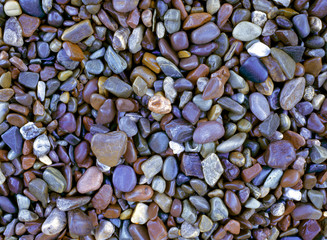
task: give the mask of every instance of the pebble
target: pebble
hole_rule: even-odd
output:
[[[253,43],[247,50],[250,55],[259,58],[268,56],[270,53],[270,48],[265,44],[259,41]]]
[[[224,136],[225,132],[223,125],[219,123],[216,121],[206,121],[208,122],[201,123],[195,130],[193,134],[193,141],[196,143],[203,144],[205,143],[217,141],[219,139]]]
[[[212,187],[216,184],[222,175],[224,171],[224,169],[218,157],[215,153],[211,153],[207,155],[205,159],[201,162],[204,178],[207,184]]]
[[[43,173],[43,179],[47,182],[48,186],[49,189],[55,192],[59,193],[63,193],[67,186],[67,184],[66,180],[59,170],[56,169],[52,167],[48,167]]]
[[[287,169],[284,173],[282,178],[280,184],[282,187],[293,187],[297,184],[300,179],[300,174],[297,170],[293,169]]]
[[[278,128],[280,125],[280,119],[277,113],[276,113],[268,116],[259,126],[259,130],[261,134],[265,137],[269,138],[273,136],[276,132]]]
[[[23,11],[29,15],[40,18],[44,17],[45,14],[44,13],[41,6],[41,0],[19,0],[19,3]]]
[[[310,156],[311,160],[311,161],[318,164],[324,162],[327,158],[327,149],[321,146],[315,145],[311,148]]]
[[[13,214],[17,212],[17,208],[15,206],[10,200],[10,199],[4,196],[0,196],[0,206],[2,210],[8,213]],[[21,209],[20,207],[19,209]]]
[[[200,157],[199,156],[197,153],[187,153],[183,154],[180,166],[182,172],[187,176],[194,176],[202,179],[203,178],[203,174]]]
[[[224,89],[223,83],[222,82],[219,78],[215,77],[214,77],[210,79],[203,92],[202,98],[205,100],[210,100],[215,98],[219,98],[223,95]]]
[[[31,194],[43,204],[41,205],[45,208],[47,206],[48,198],[48,188],[47,183],[43,180],[39,178],[36,178],[29,182],[28,189]]]
[[[13,126],[0,136],[6,145],[8,145],[11,150],[18,154],[21,153],[23,146],[23,141],[22,136],[19,131],[19,128],[15,126]]]
[[[260,121],[264,121],[270,114],[270,109],[269,104],[267,100],[261,93],[255,92],[256,93],[252,93],[249,97],[249,102],[250,108],[252,112]]]
[[[229,214],[228,215],[228,210],[223,201],[223,200],[218,197],[215,197],[210,199],[210,203],[211,209],[209,215],[212,221],[218,221],[227,218]]]
[[[24,40],[23,42],[22,30],[21,26],[16,17],[11,17],[6,21],[3,35],[3,41],[7,44],[12,46],[19,47],[23,46]]]
[[[69,211],[83,206],[90,202],[91,198],[92,197],[86,196],[82,196],[77,197],[74,197],[58,198],[56,202],[56,207],[61,211]]]
[[[88,168],[78,181],[77,184],[77,191],[82,194],[97,190],[100,188],[103,181],[103,175],[102,173],[97,167],[93,166],[89,168]]]
[[[98,161],[107,166],[112,167],[117,165],[120,161],[121,156],[126,153],[127,143],[127,136],[124,132],[120,131],[113,131],[115,132],[103,133],[98,133],[94,135],[91,141],[91,148],[96,157],[97,157]]]
[[[114,0],[113,2],[112,0],[113,8],[118,12],[123,12],[121,13],[129,12],[135,9],[137,6],[139,2],[139,0]]]
[[[155,155],[151,157],[144,162],[142,163],[141,168],[144,174],[147,179],[151,179],[153,177],[161,171],[163,165],[163,161],[160,155]]]
[[[194,207],[195,207],[197,211],[207,213],[210,211],[210,207],[209,203],[204,197],[200,196],[191,196],[189,199],[189,200]]]
[[[307,192],[308,197],[312,203],[316,208],[321,209],[323,208],[324,198],[324,194],[321,192],[317,190],[312,190],[312,189]]]
[[[20,6],[18,2],[14,1],[9,1],[4,4],[4,11],[6,15],[11,17],[18,16],[22,14],[22,11]]]
[[[184,220],[191,224],[194,224],[196,221],[197,216],[197,212],[196,210],[191,204],[188,200],[184,200],[183,202],[183,206],[181,216]]]
[[[295,151],[293,146],[289,141],[283,140],[279,140],[281,141],[276,141],[269,144],[264,156],[265,160],[268,165],[269,166],[273,168],[280,168],[285,170],[291,163],[295,161],[296,156],[295,155]]]
[[[152,239],[167,239],[168,234],[167,231],[167,230],[164,224],[160,218],[156,218],[155,220],[151,220],[147,222],[148,233],[151,240]]]
[[[182,119],[171,120],[165,127],[165,130],[169,138],[174,141],[179,143],[183,143],[191,140],[193,135],[194,127],[189,123]]]
[[[293,23],[296,30],[298,34],[301,38],[306,38],[310,33],[310,26],[309,24],[307,15],[303,14],[299,14],[295,16],[294,16],[292,20]]]
[[[197,238],[200,234],[200,229],[194,225],[187,222],[183,222],[181,226],[181,234],[183,238],[190,239],[190,238],[192,239]]]
[[[123,72],[127,67],[127,64],[125,60],[119,54],[115,52],[111,46],[109,45],[107,49],[104,57],[109,67],[114,73],[119,74]]]
[[[48,135],[42,134],[35,139],[33,143],[33,152],[37,157],[41,157],[49,153],[51,147],[50,144],[49,140],[47,136]]]
[[[285,83],[283,88],[280,94],[280,106],[285,110],[291,110],[296,104],[300,102],[303,96],[305,87],[305,78],[301,77],[300,78],[296,78],[289,81]]]
[[[133,30],[131,34],[128,39],[128,45],[130,52],[134,54],[141,50],[142,49],[142,45],[141,45],[143,37],[144,37],[144,26],[140,25],[134,29]]]
[[[152,151],[153,151],[158,154],[166,151],[168,147],[169,140],[167,136],[164,132],[159,132],[155,133],[150,136],[148,144]]]
[[[298,221],[308,219],[320,219],[322,215],[322,214],[321,210],[319,210],[311,205],[312,204],[298,204],[291,214],[292,218],[296,221]]]
[[[143,203],[137,203],[137,204],[134,210],[131,218],[131,222],[135,224],[145,224],[148,220],[149,219],[148,212],[148,205],[147,205]]]
[[[249,57],[243,64],[240,68],[239,71],[242,76],[247,79],[253,82],[257,83],[261,83],[265,81],[268,77],[268,71],[264,64],[261,62],[259,58],[255,57]]]
[[[174,63],[170,61],[165,58],[161,57],[157,57],[156,60],[160,67],[160,68],[166,76],[174,78],[179,78],[183,77],[182,73],[179,70],[175,64],[174,66]]]
[[[72,237],[76,237],[89,235],[93,229],[93,226],[91,221],[89,217],[83,211],[79,209],[75,209],[68,212],[68,224],[69,232]]]
[[[275,48],[271,48],[271,54],[274,59],[276,59],[276,60],[287,78],[289,79],[293,79],[296,67],[296,63],[295,62],[287,53],[282,50]]]
[[[39,219],[39,216],[35,213],[31,211],[27,210],[20,210],[18,214],[18,220],[22,222],[31,222],[35,221]]]
[[[60,38],[64,41],[69,41],[73,43],[77,43],[86,38],[90,36],[94,33],[90,20],[84,20],[66,29],[65,30]]]
[[[282,203],[276,203],[272,205],[270,209],[270,212],[273,216],[278,217],[283,215],[285,211],[285,205]]]
[[[99,226],[97,227],[94,235],[97,240],[102,240],[109,239],[113,234],[115,230],[115,228],[113,224],[109,221],[101,219],[100,222]]]
[[[166,114],[171,112],[172,107],[170,101],[166,98],[160,95],[155,95],[149,99],[148,105],[148,109],[153,112],[159,114]]]
[[[208,0],[206,3],[206,9],[209,14],[213,15],[217,12],[218,12],[219,9],[221,5],[220,2],[220,0]]]
[[[228,189],[225,193],[224,200],[225,203],[229,209],[229,212],[233,215],[237,215],[241,212],[242,208],[241,204],[239,200],[239,199],[235,193],[229,190]]]
[[[209,22],[196,29],[192,31],[191,36],[191,42],[195,44],[205,44],[210,42],[218,37],[220,33],[220,31],[217,25],[212,22]]]
[[[104,69],[104,66],[101,60],[97,59],[95,60],[91,60],[86,62],[85,67],[86,71],[90,73],[91,74],[98,75],[102,73]]]
[[[54,208],[51,212],[50,214],[45,220],[42,225],[41,229],[42,233],[46,234],[47,235],[55,235],[60,233],[66,226],[67,222],[66,213],[62,211],[61,212],[58,208]]]
[[[112,76],[108,78],[103,85],[103,87],[111,93],[118,97],[127,98],[132,94],[132,88],[130,85],[123,81],[119,78],[115,76]]]
[[[122,192],[129,192],[133,190],[136,185],[137,179],[134,171],[132,167],[124,165],[118,165],[114,170],[112,179],[114,187],[118,190]]]
[[[226,153],[230,152],[238,148],[243,145],[244,141],[246,140],[247,134],[245,133],[238,133],[231,137],[227,140],[219,144],[216,149],[217,152]]]
[[[179,30],[181,26],[181,13],[179,10],[175,9],[171,9],[167,10],[164,16],[164,25],[168,33],[171,34],[179,31]]]
[[[306,240],[315,239],[315,238],[321,231],[321,227],[317,221],[315,220],[308,220],[300,223],[299,228],[299,234],[302,238],[302,239]]]
[[[246,21],[245,21],[238,23],[234,28],[232,34],[235,39],[242,41],[251,41],[256,38],[260,36],[262,31],[261,27],[253,23]]]

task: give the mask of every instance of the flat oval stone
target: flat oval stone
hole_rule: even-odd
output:
[[[77,191],[82,194],[85,193],[97,190],[99,189],[103,181],[103,175],[102,173],[97,167],[93,166],[89,168],[88,168],[78,181],[77,184]]]
[[[94,135],[91,141],[91,148],[96,157],[97,157],[98,161],[110,167],[116,166],[119,162],[120,161],[120,157],[126,152],[127,144],[127,136],[124,132],[120,131],[113,131],[115,132],[104,133],[106,134],[100,133],[98,133]]]
[[[112,187],[108,184],[104,184],[94,196],[92,199],[92,204],[94,207],[94,208],[102,210],[106,209],[110,203],[112,198],[113,191]]]
[[[195,44],[205,44],[210,42],[218,37],[220,33],[220,31],[217,25],[212,22],[209,22],[198,28],[191,33],[191,42]]]
[[[279,140],[281,141],[276,141],[269,144],[264,156],[265,161],[269,167],[276,168],[280,168],[284,170],[296,159],[295,150],[293,146],[289,141],[285,140]]]
[[[56,205],[59,210],[63,211],[67,211],[75,209],[87,204],[88,203],[90,202],[91,198],[92,197],[86,196],[82,197],[78,196],[80,197],[74,197],[58,198],[56,202]]]
[[[170,181],[174,180],[176,177],[178,173],[178,168],[179,170],[175,157],[171,156],[170,156],[166,158],[163,164],[162,171],[162,175],[165,180]]]
[[[280,106],[285,110],[291,110],[296,104],[300,102],[303,96],[305,87],[305,80],[304,76],[299,78],[293,79],[285,83],[280,95]]]
[[[282,50],[275,48],[271,48],[271,54],[276,60],[283,71],[288,79],[293,79],[296,67],[296,63],[295,62],[287,53]]]
[[[257,83],[261,83],[265,81],[268,77],[268,71],[264,64],[263,64],[259,58],[255,57],[249,57],[243,64],[240,68],[239,71],[240,74],[245,78],[253,82]]]
[[[253,23],[246,21],[245,21],[238,23],[234,28],[232,34],[235,39],[242,41],[251,41],[256,38],[260,36],[262,31],[261,27]]]
[[[229,209],[229,212],[233,215],[237,215],[241,212],[242,208],[241,204],[239,200],[239,199],[235,193],[230,190],[227,190],[224,197],[224,201],[226,205]]]
[[[194,130],[194,126],[186,121],[182,119],[171,120],[165,127],[165,130],[170,139],[176,142],[180,142],[181,143],[186,142],[192,139],[193,132]]]
[[[132,167],[125,165],[120,165],[116,167],[113,173],[112,181],[115,188],[122,192],[128,192],[132,191],[135,187],[137,182],[136,175]]]
[[[216,149],[218,152],[227,153],[232,151],[238,148],[243,145],[244,142],[247,136],[247,134],[245,133],[238,133],[231,137],[227,140],[219,144]]]
[[[217,141],[219,139],[224,136],[225,132],[223,125],[216,121],[209,121],[199,124],[199,125],[195,130],[193,134],[193,141],[196,143],[203,144],[205,143]]]
[[[139,0],[113,0],[112,2],[114,9],[118,12],[126,13],[131,11],[134,10],[137,6],[139,2]]]
[[[282,187],[292,187],[296,185],[300,179],[300,174],[297,170],[293,169],[287,169],[284,173],[282,178],[280,184]]]
[[[155,152],[156,153],[161,153],[167,150],[168,146],[169,140],[167,136],[164,132],[158,132],[151,135],[148,143],[151,150]]]
[[[120,79],[121,78],[114,76],[112,76],[108,78],[103,85],[103,87],[111,93],[118,97],[127,98],[132,94],[132,87],[128,84]]]
[[[132,191],[125,194],[125,197],[127,201],[135,202],[138,201],[146,201],[150,199],[153,195],[154,192],[150,186],[146,185],[137,185]]]
[[[270,109],[269,104],[267,100],[261,93],[255,92],[256,93],[252,93],[249,97],[249,102],[250,108],[252,112],[260,121],[264,121],[269,115],[270,113]]]
[[[41,202],[43,207],[46,208],[49,195],[48,197],[48,188],[47,183],[43,180],[39,178],[36,178],[29,182],[28,188],[30,193]]]
[[[45,14],[42,9],[41,0],[19,0],[19,3],[21,7],[24,12],[35,17],[39,17],[40,18],[44,17]]]

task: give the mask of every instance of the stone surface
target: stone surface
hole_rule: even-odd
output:
[[[112,76],[108,78],[103,85],[103,87],[111,93],[118,97],[127,98],[132,94],[132,87],[128,84],[120,79],[120,78],[113,76]]]
[[[223,125],[215,121],[206,121],[208,122],[201,123],[195,130],[193,134],[193,141],[196,143],[203,144],[205,143],[217,141],[219,139],[225,134],[225,131]]]
[[[136,185],[136,181],[137,181],[135,172],[134,171],[132,167],[124,165],[120,165],[116,167],[113,173],[112,179],[114,187],[120,191],[125,192],[129,192],[133,190]]]
[[[170,61],[165,58],[161,57],[157,57],[156,60],[159,65],[161,70],[162,70],[165,75],[174,78],[180,78],[184,76],[182,74],[174,63]]]
[[[158,173],[160,172],[162,168],[163,162],[162,158],[158,155],[154,155],[145,161],[141,166],[141,168],[146,178],[149,179],[153,177]]]
[[[269,104],[267,100],[261,93],[255,92],[256,93],[252,93],[249,97],[249,102],[250,108],[252,112],[259,120],[263,121],[268,117],[270,113],[270,109]]]
[[[77,191],[82,194],[85,193],[97,190],[100,188],[103,181],[103,176],[102,172],[96,167],[94,166],[89,168],[88,168],[78,181],[77,184]]]
[[[241,41],[250,41],[260,36],[262,31],[262,29],[257,25],[253,23],[247,21],[243,21],[243,22],[238,23],[233,30],[233,32],[232,33],[234,38]]]
[[[66,180],[59,170],[52,167],[48,167],[43,173],[43,179],[47,182],[48,186],[49,189],[55,192],[60,193],[64,192],[67,186],[67,184]]]
[[[291,110],[296,104],[300,102],[303,96],[305,87],[305,79],[302,77],[294,79],[293,79],[285,83],[285,84],[280,94],[280,103],[281,107],[285,110]]]
[[[35,179],[30,182],[29,181],[28,189],[31,194],[43,204],[41,205],[45,208],[47,206],[48,198],[48,188],[47,183],[43,180],[39,178],[35,178]]]
[[[21,153],[23,145],[23,141],[22,136],[19,131],[19,128],[15,126],[12,127],[0,136],[7,146],[8,145],[16,154]]]
[[[283,140],[279,140],[281,141],[276,141],[269,144],[264,156],[267,165],[273,168],[278,168],[285,169],[294,161],[296,157],[294,148],[289,141]]]
[[[66,226],[67,222],[66,213],[62,211],[61,212],[58,208],[54,208],[50,214],[43,223],[41,229],[44,234],[49,235],[55,235],[61,232]]]
[[[62,40],[65,41],[69,41],[73,43],[77,43],[93,34],[94,32],[93,28],[91,24],[90,20],[84,20],[72,26],[64,31],[61,37]]]
[[[204,178],[207,184],[212,187],[217,183],[224,171],[224,169],[218,157],[215,153],[210,153],[212,154],[207,155],[205,159],[201,162]]]
[[[31,0],[33,1],[27,0],[19,0],[19,3],[21,7],[24,12],[35,17],[39,17],[40,18],[44,16],[45,15],[42,9],[41,4],[41,0]]]
[[[91,148],[93,152],[97,158],[99,162],[106,165],[111,167],[115,166],[119,163],[120,159],[121,156],[126,152],[127,142],[127,136],[124,132],[118,131],[113,131],[115,132],[103,133],[98,133],[94,135],[91,141]]]
[[[109,67],[114,73],[119,74],[123,72],[127,67],[127,64],[125,60],[119,54],[115,52],[111,46],[109,45],[107,49],[104,57]]]
[[[243,64],[240,68],[239,73],[245,78],[253,82],[257,83],[261,83],[265,81],[266,81],[267,77],[268,77],[268,73],[267,69],[263,63],[261,62],[259,58],[255,57],[249,57]]]
[[[288,79],[293,79],[295,71],[296,66],[295,62],[287,53],[282,50],[275,48],[271,48],[271,54],[274,59],[276,59],[276,60],[283,71],[285,75]]]
[[[78,209],[74,210],[72,210],[68,212],[68,224],[69,232],[71,236],[85,236],[89,234],[90,234],[93,229],[93,226],[91,221],[88,216],[82,210]]]
[[[218,221],[227,218],[229,214],[228,215],[228,210],[223,201],[219,197],[215,197],[211,199],[210,198],[210,203],[211,209],[209,214],[210,218],[214,221]]]

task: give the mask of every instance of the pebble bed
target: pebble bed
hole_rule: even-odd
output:
[[[164,240],[168,239],[221,240],[245,239],[268,240],[323,240],[327,238],[327,46],[327,0],[0,0],[0,240],[106,240]]]

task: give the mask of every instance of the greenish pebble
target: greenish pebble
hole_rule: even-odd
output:
[[[58,169],[56,169],[52,167],[48,167],[43,173],[43,179],[47,182],[49,189],[53,191],[58,193],[62,193],[66,188],[67,187],[67,183],[65,178]]]

